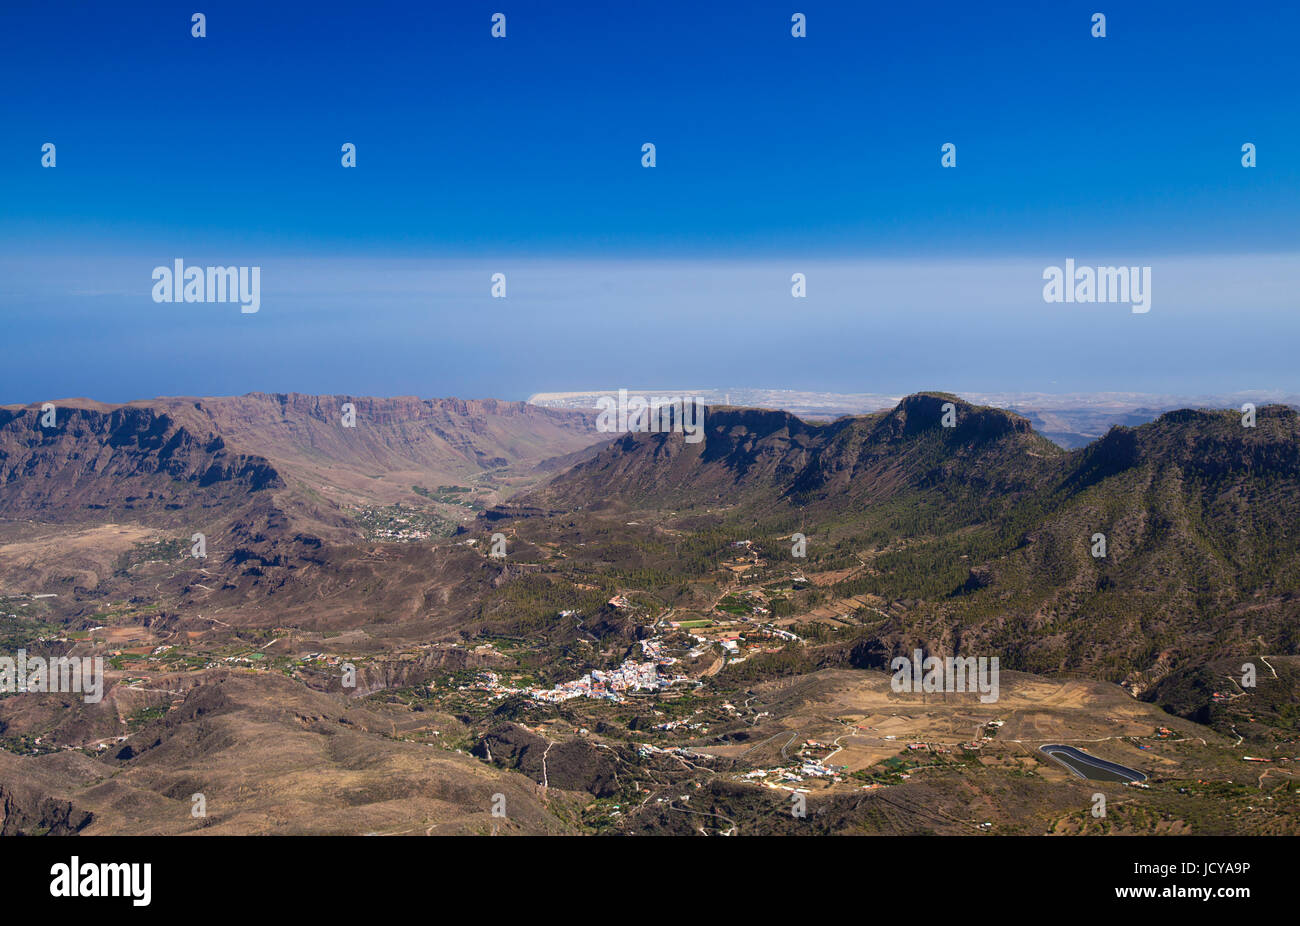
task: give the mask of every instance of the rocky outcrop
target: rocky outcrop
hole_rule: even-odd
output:
[[[472,754],[504,768],[516,770],[538,782],[559,789],[585,791],[597,797],[606,797],[617,793],[616,764],[609,751],[582,740],[552,743],[513,722],[495,728],[482,737],[472,750]]]
[[[58,800],[38,793],[29,788],[15,788],[0,784],[0,836],[45,835],[65,836],[77,834],[92,822],[93,814],[74,807],[70,802]]]
[[[217,434],[194,431],[178,423],[172,416],[154,409],[122,407],[109,411],[72,407],[55,407],[53,425],[44,427],[39,409],[0,409],[0,515],[56,521],[97,520],[165,513],[191,507],[212,507],[284,485],[279,473],[264,457],[231,451]]]

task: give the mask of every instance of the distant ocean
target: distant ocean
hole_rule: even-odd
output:
[[[1299,340],[1300,261],[1284,255],[1154,259],[1150,313],[1136,316],[1123,304],[1045,304],[1041,273],[1062,255],[1002,260],[778,261],[507,259],[488,261],[267,258],[254,254],[151,253],[120,257],[0,259],[0,316],[4,324],[0,403],[27,402],[78,395],[110,401],[180,394],[237,394],[255,390],[523,399],[536,392],[672,383],[896,395],[926,389],[979,392],[1132,392],[1202,394],[1252,390],[1300,391]],[[177,257],[189,263],[261,265],[261,310],[245,315],[233,304],[153,303],[150,270]],[[493,273],[505,273],[506,298],[491,298]],[[791,296],[791,275],[805,274],[807,298]]]

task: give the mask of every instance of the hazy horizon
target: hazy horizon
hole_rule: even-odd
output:
[[[175,259],[162,252],[129,258],[0,258],[0,305],[8,318],[0,403],[28,402],[69,395],[117,402],[163,395],[221,395],[255,391],[523,399],[534,393],[673,382],[717,387],[786,388],[843,393],[903,394],[928,389],[966,392],[1218,394],[1300,391],[1300,376],[1289,345],[1300,342],[1300,315],[1288,310],[1300,285],[1300,261],[1289,255],[1154,259],[1150,312],[1136,315],[1124,304],[1045,304],[1042,270],[1064,256],[990,260],[571,260],[261,259],[261,309],[244,315],[237,304],[153,303],[150,271]],[[181,254],[187,266],[243,262],[247,256]],[[491,274],[501,272],[509,282],[506,299],[491,298]],[[792,298],[790,277],[805,274],[807,298]],[[1119,263],[1113,256],[1080,254],[1078,262]]]

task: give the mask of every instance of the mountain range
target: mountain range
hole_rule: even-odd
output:
[[[590,413],[506,402],[290,395],[158,399],[113,406],[80,399],[55,402],[52,424],[38,405],[0,407],[0,641],[7,650],[106,656],[110,668],[102,704],[30,694],[0,696],[0,824],[6,832],[640,832],[693,831],[664,800],[697,787],[712,816],[752,832],[787,831],[749,775],[795,775],[786,745],[843,739],[848,772],[825,793],[819,832],[968,832],[973,787],[1003,832],[1086,831],[1065,780],[1025,742],[1114,742],[1111,757],[1141,764],[1166,749],[1149,803],[1118,823],[1122,831],[1280,831],[1277,814],[1258,815],[1249,791],[1205,805],[1193,781],[1243,777],[1233,746],[1282,758],[1295,748],[1300,651],[1300,418],[1286,405],[1262,406],[1250,427],[1239,411],[1175,410],[1066,451],[1017,413],[938,392],[907,395],[889,410],[816,421],[774,409],[709,406],[699,444],[678,433],[601,433]],[[886,683],[892,658],[913,653],[999,658],[1005,677],[1002,704],[902,703]],[[652,654],[676,681],[655,696],[554,700],[573,679],[608,678]],[[901,734],[961,754],[923,785],[907,781],[895,739]],[[188,795],[202,789],[221,809],[201,822],[188,816]],[[1259,694],[1232,680],[1244,662],[1260,670]],[[519,813],[501,824],[487,806],[503,793]]]
[[[1237,411],[1176,410],[1135,428],[1118,426],[1085,448],[1066,452],[1035,432],[1027,419],[1003,410],[973,406],[947,394],[917,394],[887,412],[813,425],[785,412],[712,407],[706,419],[704,442],[688,445],[679,434],[627,434],[513,503],[551,512],[608,509],[640,517],[647,508],[747,527],[756,535],[807,534],[811,561],[843,561],[847,550],[866,560],[864,573],[837,585],[836,594],[867,593],[889,600],[920,599],[926,604],[876,630],[903,648],[918,640],[940,651],[1001,654],[1005,665],[1038,672],[1086,671],[1143,689],[1175,663],[1261,638],[1289,653],[1299,645],[1300,582],[1300,417],[1287,406],[1265,406],[1248,428]],[[945,405],[954,410],[953,427],[943,427]]]

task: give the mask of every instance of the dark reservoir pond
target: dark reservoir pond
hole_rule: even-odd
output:
[[[1072,746],[1057,744],[1048,744],[1040,747],[1041,751],[1079,777],[1092,780],[1119,782],[1143,782],[1147,776],[1143,773],[1119,764],[1098,758]]]

